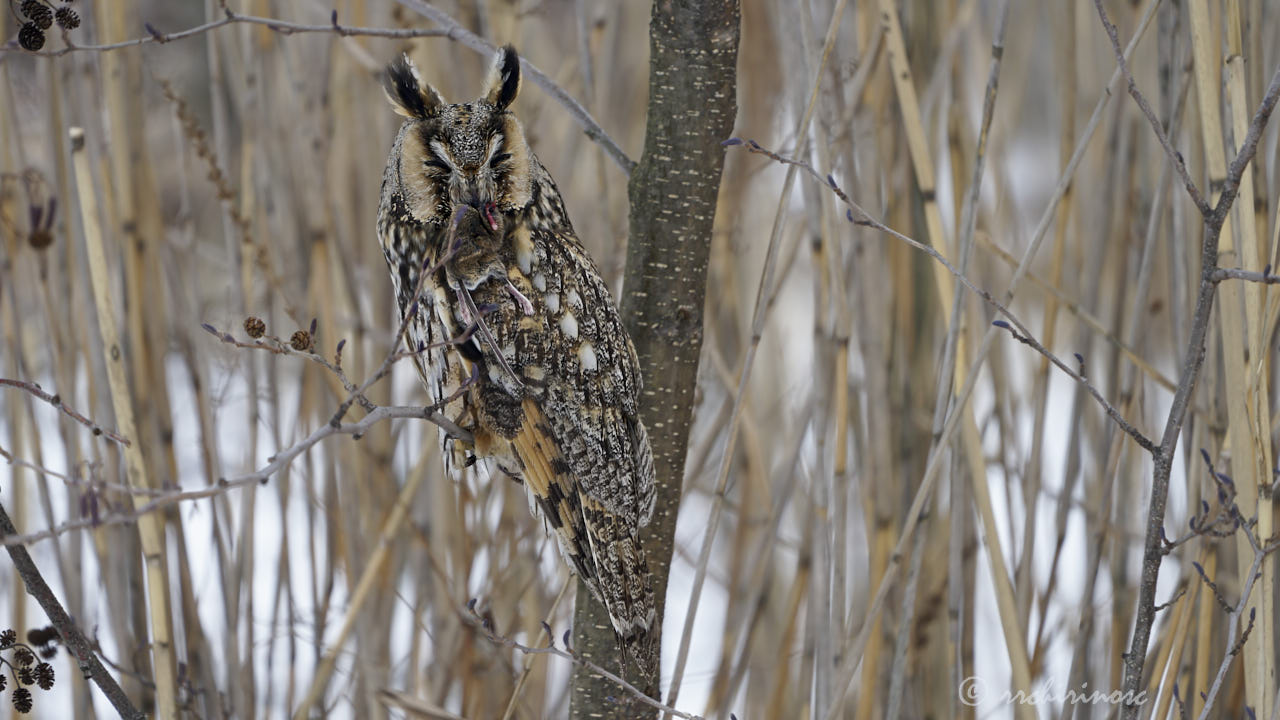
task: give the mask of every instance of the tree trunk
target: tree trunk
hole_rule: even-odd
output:
[[[657,595],[657,618],[663,618],[700,352],[707,266],[724,155],[720,143],[731,135],[736,114],[736,75],[740,12],[739,0],[654,0],[651,17],[649,100],[644,150],[630,178],[630,234],[621,312],[637,351],[644,376],[642,414],[653,450],[658,496],[654,518],[641,535]],[[631,718],[653,715],[652,710],[611,681],[575,665],[571,698],[571,718]],[[618,647],[606,612],[580,583],[574,621],[574,650],[611,671],[618,667]],[[636,687],[661,687],[653,678],[636,678],[629,667],[625,677]]]

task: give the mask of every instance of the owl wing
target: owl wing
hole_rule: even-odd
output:
[[[486,358],[485,373],[491,386],[503,389],[510,398],[531,398],[537,402],[566,467],[596,503],[637,527],[646,525],[653,511],[654,475],[647,433],[639,417],[640,372],[637,357],[604,281],[571,231],[518,230],[514,233],[517,249],[505,280],[533,305],[533,314],[525,315],[500,280],[489,281],[472,293],[476,305],[489,308],[484,323],[497,343],[486,342],[476,333],[469,343]],[[455,322],[462,323],[455,310]]]
[[[435,266],[436,258],[425,255],[426,249],[439,246],[433,237],[443,231],[430,226],[408,221],[402,198],[393,194],[380,210],[378,231],[385,258],[389,267],[398,305],[404,313],[411,313],[405,329],[405,348],[413,354],[413,360],[428,395],[428,404],[435,406],[452,399],[438,408],[447,418],[456,419],[464,413],[464,399],[457,393],[470,374],[461,357],[450,345],[454,334],[450,320],[452,298],[440,272],[422,278],[422,271]],[[462,460],[445,444],[444,456],[447,472],[455,475],[463,469]],[[441,441],[448,437],[442,428]]]
[[[532,505],[556,533],[564,556],[608,610],[615,630],[630,655],[648,675],[657,661],[653,581],[636,532],[652,515],[654,491],[653,467],[647,435],[638,414],[639,364],[604,281],[577,240],[569,231],[516,231],[516,259],[506,279],[534,305],[533,315],[524,315],[501,282],[488,282],[477,300],[496,308],[484,319],[496,340],[497,350],[480,340],[475,344],[488,358],[499,349],[518,378],[514,378],[495,361],[485,362],[489,391],[522,398],[511,445]]]
[[[633,659],[645,670],[656,657],[654,623],[656,614],[650,569],[636,534],[636,527],[621,516],[611,511],[585,489],[580,479],[572,474],[554,429],[536,400],[527,397],[523,402],[525,421],[512,443],[523,468],[521,477],[541,516],[556,533],[564,557],[609,612],[614,629]]]
[[[532,288],[545,309],[547,342],[530,345],[522,358],[517,346],[517,362],[541,363],[547,375],[542,387],[532,387],[530,391],[542,401],[553,430],[563,443],[562,451],[586,493],[606,509],[635,526],[646,525],[653,508],[653,471],[647,435],[639,416],[640,370],[638,360],[605,282],[574,235],[568,232],[535,231],[531,236],[535,250],[530,275]]]
[[[406,344],[415,351],[414,363],[427,390],[428,402],[448,418],[457,421],[466,415],[466,398],[459,391],[470,376],[470,367],[450,343],[455,342],[455,333],[445,317],[451,312],[449,288],[429,277],[420,293],[417,316],[411,320],[406,330]],[[456,481],[465,467],[466,453],[462,447],[449,443],[447,433],[442,427],[440,433],[446,470]]]

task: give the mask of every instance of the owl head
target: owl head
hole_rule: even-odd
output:
[[[509,45],[498,50],[478,100],[449,105],[435,89],[423,82],[412,62],[405,55],[388,67],[383,88],[395,111],[406,118],[397,140],[398,152],[393,152],[392,162],[399,166],[387,169],[397,182],[408,212],[418,221],[442,225],[466,207],[477,209],[496,231],[502,224],[499,214],[506,216],[520,211],[529,204],[531,195],[530,155],[521,124],[509,110],[520,89],[520,62],[515,50]]]

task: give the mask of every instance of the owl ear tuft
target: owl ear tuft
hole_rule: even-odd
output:
[[[520,63],[518,55],[511,45],[507,45],[499,49],[485,83],[484,99],[498,111],[503,111],[515,100],[519,92],[521,82]]]
[[[396,113],[408,118],[424,119],[435,113],[444,103],[439,93],[427,84],[423,83],[416,68],[407,55],[403,55],[387,67],[384,80],[384,90]]]

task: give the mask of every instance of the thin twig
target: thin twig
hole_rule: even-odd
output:
[[[526,657],[521,673],[512,691],[501,720],[509,720],[513,717],[525,686],[531,673],[533,657]],[[570,587],[575,584],[573,576],[567,577],[555,599],[547,612],[546,618],[542,623],[539,638],[545,636],[548,641],[554,643],[554,636],[550,624],[553,614]]]
[[[610,680],[645,703],[660,711],[687,720],[706,720],[701,716],[687,713],[653,699],[624,679],[577,653],[570,646],[563,649],[556,646],[554,636],[548,632],[549,644],[545,647],[530,647],[496,632],[488,621],[477,613],[473,606],[468,606],[466,612],[461,614],[462,619],[469,625],[478,630],[491,642],[530,655],[550,655],[563,658],[580,665]]]
[[[1058,302],[1062,309],[1074,316],[1095,334],[1118,350],[1150,379],[1171,393],[1176,390],[1176,382],[1139,355],[1137,350],[1116,334],[1112,333],[1100,319],[1095,316],[1077,300],[1035,273],[1028,273],[1027,277],[1039,288]],[[978,238],[984,248],[992,253],[994,257],[1012,267],[1017,267],[1018,259],[1014,257],[991,237],[984,235]]]
[[[822,182],[844,202],[849,209],[845,217],[855,224],[870,227],[890,235],[927,254],[939,263],[968,289],[1008,320],[992,323],[1010,331],[1015,339],[1034,349],[1087,390],[1119,427],[1142,447],[1150,452],[1156,450],[1156,444],[1123,416],[1093,385],[1082,373],[1072,368],[1035,339],[1028,328],[1004,305],[995,299],[988,291],[977,286],[935,249],[884,225],[873,217],[847,195],[830,174],[825,178],[806,162],[786,157],[765,148],[753,140],[744,140],[734,137],[724,143],[729,146],[743,145],[747,151],[764,155],[779,163],[797,166]]]
[[[1078,371],[1070,367],[1027,332],[1025,327],[1019,325],[1017,330],[1003,321],[996,321],[992,324],[1008,330],[1014,339],[1032,348],[1044,356],[1053,364],[1077,382],[1099,403],[1121,430],[1127,434],[1141,447],[1149,452],[1156,450],[1155,443],[1135,427],[1108,401],[1101,394],[1085,375],[1083,361],[1080,355],[1075,355],[1082,368]],[[997,306],[999,305],[987,296],[983,299]]]
[[[44,391],[38,384],[24,381],[0,378],[0,385],[18,388],[48,403],[69,417],[90,429],[94,435],[104,436],[127,447],[131,444],[130,440],[110,430],[104,428],[85,416],[64,404],[59,394],[50,394]]]
[[[132,487],[122,483],[109,482],[95,476],[88,480],[82,479],[74,472],[70,475],[56,471],[42,465],[14,457],[0,447],[0,454],[9,464],[31,470],[43,476],[57,479],[69,488],[87,488],[91,491],[108,490],[125,494],[132,494],[155,497],[164,495],[168,491],[154,488]],[[95,471],[100,471],[102,465],[85,460],[78,462],[77,467],[84,466],[86,472],[96,475]]]
[[[333,373],[347,392],[363,407],[368,411],[375,409],[376,405],[362,394],[358,392],[359,388],[346,375],[341,365],[340,356],[345,340],[339,342],[333,362],[310,350],[297,350],[276,336],[268,336],[249,342],[238,340],[229,333],[222,331],[207,322],[200,326],[222,342],[238,348],[265,351],[275,354],[299,357],[315,362]],[[416,353],[401,352],[399,356],[408,357]]]
[[[298,456],[327,437],[335,435],[351,435],[358,440],[379,422],[396,418],[425,419],[442,427],[465,441],[471,442],[471,435],[431,408],[416,406],[380,406],[357,422],[334,426],[327,423],[318,428],[302,441],[274,455],[264,467],[253,472],[223,479],[212,485],[196,490],[170,492],[158,496],[131,512],[114,514],[95,519],[89,518],[68,522],[47,530],[21,535],[11,535],[0,540],[3,545],[26,545],[58,536],[74,530],[134,522],[148,513],[185,501],[209,498],[226,493],[233,489],[255,483],[262,483],[287,466]]]
[[[423,37],[448,37],[452,34],[448,30],[416,28],[409,29],[343,26],[338,23],[335,9],[330,24],[313,25],[296,23],[273,18],[238,14],[229,9],[225,9],[226,17],[187,29],[170,33],[162,33],[149,23],[143,24],[149,35],[119,42],[95,45],[78,45],[70,44],[58,50],[31,52],[21,49],[15,44],[0,46],[0,53],[17,52],[46,56],[59,56],[74,52],[89,51],[108,51],[150,44],[161,44],[197,36],[219,28],[239,23],[259,25],[283,35],[311,33],[330,33],[344,37],[379,37],[397,39],[407,39]]]
[[[1226,638],[1230,639],[1235,638],[1239,628],[1240,619],[1247,604],[1256,580],[1261,573],[1261,564],[1271,549],[1260,547],[1251,530],[1245,529],[1244,533],[1255,552],[1254,560],[1249,570],[1240,600],[1231,612]],[[1242,648],[1247,635],[1247,631],[1245,637],[1227,649],[1208,692],[1198,720],[1203,720],[1209,716],[1232,661]],[[1251,616],[1250,625],[1254,622]]]
[[[1212,209],[1190,177],[1182,155],[1172,145],[1163,127],[1146,99],[1137,88],[1136,83],[1120,46],[1117,29],[1110,21],[1100,0],[1094,0],[1095,7],[1110,40],[1120,70],[1123,74],[1127,84],[1128,91],[1145,115],[1162,147],[1170,159],[1191,198],[1204,216],[1210,215]]]
[[[311,350],[296,350],[277,337],[269,336],[249,342],[240,340],[208,323],[202,323],[201,327],[220,341],[238,348],[265,351],[274,354],[292,356],[309,360],[332,372],[349,395],[330,422],[339,422],[353,404],[358,404],[369,413],[379,407],[366,397],[365,391],[388,374],[392,365],[403,359],[418,356],[428,350],[454,346],[469,339],[469,333],[452,339],[426,346],[419,350],[399,350],[397,344],[387,356],[382,366],[359,386],[350,380],[341,365],[340,354],[345,340],[338,344],[335,360],[331,361]],[[421,290],[420,284],[416,292]]]
[[[1266,284],[1280,284],[1280,275],[1272,274],[1269,268],[1262,271],[1250,271],[1238,268],[1216,268],[1209,276],[1210,282],[1219,283],[1228,279],[1233,279]]]
[[[1221,227],[1236,197],[1244,171],[1254,156],[1263,131],[1280,97],[1280,65],[1278,65],[1273,75],[1267,90],[1250,123],[1245,139],[1236,156],[1229,165],[1218,204],[1214,208],[1210,219],[1214,226]]]

